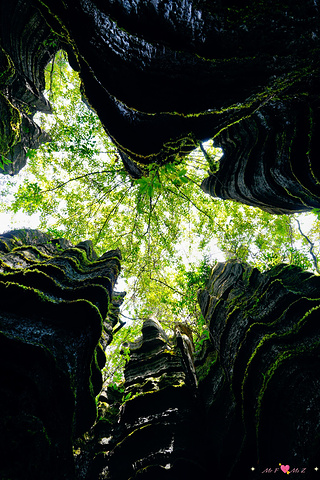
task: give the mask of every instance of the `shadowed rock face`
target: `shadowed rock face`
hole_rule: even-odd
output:
[[[208,287],[200,293],[199,300],[202,312],[209,325],[211,342],[217,353],[217,357],[199,388],[206,404],[208,436],[207,449],[214,452],[209,461],[217,465],[218,478],[261,478],[261,474],[266,468],[274,470],[280,462],[293,468],[306,469],[304,478],[312,478],[320,455],[319,433],[320,429],[319,390],[320,381],[319,278],[296,267],[280,265],[263,274],[247,266],[231,262],[224,264],[218,264],[213,271]]]
[[[0,391],[1,423],[0,446],[4,456],[0,472],[3,479],[48,479],[109,480],[142,479],[212,478],[212,471],[220,479],[259,479],[262,473],[279,467],[279,462],[304,472],[304,478],[310,479],[320,455],[320,381],[319,278],[296,267],[280,265],[263,274],[256,269],[233,262],[216,265],[206,288],[199,292],[199,303],[210,333],[200,354],[194,358],[192,339],[183,326],[177,325],[174,337],[169,338],[155,320],[145,320],[140,338],[123,346],[128,349],[130,359],[126,366],[124,390],[107,387],[98,398],[99,420],[96,424],[96,398],[102,387],[100,370],[104,364],[103,348],[110,343],[117,320],[116,314],[122,295],[118,295],[111,306],[114,284],[119,271],[119,252],[111,251],[97,259],[88,241],[74,247],[63,239],[54,240],[38,231],[23,230],[2,235],[0,239],[1,299],[0,330]],[[72,444],[75,449],[75,459],[72,455]]]
[[[80,72],[85,100],[96,110],[104,126],[119,148],[126,167],[133,177],[138,177],[145,166],[153,162],[168,162],[178,153],[182,155],[198,145],[198,141],[213,137],[225,150],[219,173],[204,181],[203,188],[212,195],[230,198],[278,213],[308,209],[319,206],[318,138],[319,56],[319,10],[317,2],[310,0],[247,2],[140,0],[129,2],[118,0],[44,0],[1,0],[0,5],[0,32],[4,65],[0,88],[2,116],[13,129],[2,126],[4,145],[0,146],[5,155],[16,158],[15,167],[6,166],[6,172],[16,173],[24,162],[24,149],[48,140],[31,121],[35,110],[49,111],[50,107],[43,97],[43,67],[61,45],[68,51],[72,66]],[[23,111],[23,105],[28,105],[29,113]]]
[[[306,479],[312,478],[320,455],[320,407],[319,401],[320,373],[319,278],[292,266],[280,265],[263,274],[243,264],[228,262],[214,267],[207,288],[199,292],[199,302],[210,333],[202,351],[194,360],[189,337],[178,329],[173,338],[169,338],[155,321],[147,320],[142,327],[142,336],[134,342],[126,344],[130,357],[125,369],[125,388],[121,398],[115,398],[109,388],[105,396],[106,413],[91,431],[90,442],[81,446],[78,474],[80,480],[171,479],[183,478],[220,479],[260,479],[262,474],[279,469],[279,463],[290,466],[290,472],[303,473]]]
[[[223,149],[224,153],[217,173],[210,174],[202,183],[202,188],[206,193],[226,199],[232,199],[277,214],[299,212],[319,207],[320,190],[319,185],[320,174],[318,158],[320,133],[319,102],[319,79],[314,79],[288,90],[285,101],[272,101],[248,118],[225,129],[217,136],[216,141]]]
[[[319,11],[314,1],[300,2],[246,2],[164,1],[149,2],[142,0],[133,2],[111,1],[106,2],[87,0],[80,2],[46,0],[39,3],[41,11],[51,26],[73,40],[87,98],[97,111],[103,123],[120,148],[140,164],[145,164],[160,158],[167,160],[172,154],[193,148],[197,140],[214,136],[223,128],[260,108],[270,97],[283,96],[289,84],[297,83],[308,66],[310,76],[318,70],[318,57],[315,52],[319,46]],[[285,80],[288,74],[292,81]]]
[[[25,162],[25,149],[46,140],[31,120],[35,111],[51,111],[43,95],[43,68],[63,43],[73,67],[80,71],[85,96],[122,152],[123,159],[132,176],[139,176],[145,164],[169,161],[174,154],[188,152],[198,141],[214,136],[225,151],[218,173],[212,172],[202,187],[211,194],[234,199],[278,213],[319,208],[319,112],[319,11],[317,1],[214,2],[198,1],[142,1],[0,0],[0,154],[15,161],[4,169],[15,174]],[[131,358],[126,370],[126,404],[118,411],[123,400],[109,388],[106,399],[113,410],[110,424],[110,409],[90,433],[89,448],[77,454],[77,474],[78,479],[185,478],[258,479],[265,469],[276,469],[279,461],[306,472],[304,478],[310,478],[320,454],[319,369],[319,279],[296,268],[280,266],[264,274],[239,264],[229,263],[216,266],[208,287],[199,297],[202,312],[209,326],[210,340],[193,366],[186,338],[180,333],[172,343],[154,322],[145,323],[142,338],[130,346]],[[117,318],[118,298],[111,309],[112,290],[119,270],[119,252],[109,252],[97,260],[88,242],[77,246],[30,231],[1,236],[0,395],[1,418],[0,423],[1,474],[3,479],[74,479],[72,445],[76,437],[89,430],[95,420],[95,397],[101,389],[102,346],[109,344]]]
[[[33,120],[33,116],[37,112],[51,113],[51,108],[43,93],[45,84],[43,71],[48,62],[52,59],[58,48],[58,42],[55,36],[43,19],[35,5],[31,2],[22,0],[9,1],[1,0],[0,6],[0,155],[4,157],[4,165],[0,172],[12,175],[17,174],[26,163],[26,153],[28,148],[38,148],[39,144],[50,141],[49,137]]]
[[[82,456],[86,457],[91,450],[86,472],[84,462],[79,459],[78,479],[115,479],[120,480],[150,478],[156,479],[205,478],[201,451],[202,441],[201,435],[203,426],[201,405],[198,398],[189,338],[177,330],[174,338],[169,339],[158,323],[150,319],[144,322],[142,329],[142,336],[135,341],[125,344],[131,355],[125,369],[125,380],[123,397],[126,401],[121,407],[112,424],[110,424],[110,413],[119,403],[113,399],[109,388],[105,399],[109,404],[105,417],[97,423],[92,432],[91,445],[83,449]]]
[[[74,479],[72,447],[75,438],[87,431],[96,419],[95,396],[99,394],[102,386],[101,369],[106,361],[102,345],[110,343],[116,320],[115,316],[108,317],[109,310],[113,315],[112,302],[113,288],[120,269],[120,251],[110,251],[98,259],[90,242],[83,242],[74,247],[64,239],[53,240],[50,236],[35,230],[19,230],[0,236],[0,288],[1,294],[0,331],[0,403],[1,411],[0,446],[2,454],[1,479]]]

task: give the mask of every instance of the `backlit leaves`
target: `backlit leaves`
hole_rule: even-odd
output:
[[[130,339],[136,335],[142,319],[153,314],[168,329],[176,321],[188,322],[193,329],[196,345],[203,340],[206,329],[196,299],[198,289],[203,287],[216,260],[235,258],[264,270],[280,262],[286,262],[313,269],[308,243],[299,233],[292,216],[274,216],[260,210],[233,202],[215,199],[204,194],[200,186],[208,171],[217,171],[221,153],[211,142],[201,145],[187,157],[177,157],[174,163],[150,167],[148,175],[133,181],[125,170],[115,147],[105,133],[97,115],[82,102],[78,75],[69,67],[64,55],[60,53],[46,71],[47,94],[53,106],[53,116],[40,114],[38,120],[51,137],[53,141],[27,153],[30,161],[24,171],[25,179],[21,180],[10,208],[14,213],[22,210],[28,213],[40,212],[40,228],[58,236],[63,236],[76,243],[87,238],[93,240],[95,248],[100,255],[108,249],[120,248],[122,255],[122,274],[128,284],[124,314],[135,320],[119,331],[114,344]],[[110,381],[118,381],[120,356],[113,351],[106,374]],[[316,249],[318,245],[319,219],[310,233]]]

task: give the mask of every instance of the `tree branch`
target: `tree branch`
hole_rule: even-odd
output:
[[[199,146],[207,162],[210,163],[211,161],[210,155],[207,152],[204,148],[202,142],[199,142]]]
[[[160,280],[154,278],[150,276],[150,280],[157,282],[163,285],[182,296],[185,296],[185,294],[178,290],[172,287],[166,283]]]
[[[168,187],[165,189],[177,196],[182,196],[189,202],[200,212],[204,215],[208,217],[212,222],[214,221],[212,217],[201,209],[185,194],[177,187],[172,183],[178,191],[179,192],[176,192]]]
[[[309,252],[312,258],[315,269],[318,274],[320,274],[320,270],[318,266],[318,261],[316,256],[314,252],[314,244],[309,238],[306,234],[304,234],[301,228],[301,225],[298,219],[296,217],[295,219],[297,223],[300,234],[302,235],[309,244],[310,245]]]
[[[58,189],[73,181],[93,175],[107,173],[116,173],[124,171],[123,169],[118,169],[120,170],[104,170],[100,171],[90,172],[86,174],[81,175],[68,180],[62,183],[57,186],[50,189],[45,190],[41,190],[41,193],[45,193],[57,190]]]
[[[129,186],[125,191],[123,195],[122,195],[120,199],[115,206],[111,209],[104,222],[101,228],[100,229],[98,234],[95,239],[95,243],[97,243],[105,226],[108,222],[110,218],[112,213],[116,210],[121,203],[123,199],[131,188],[131,186]]]

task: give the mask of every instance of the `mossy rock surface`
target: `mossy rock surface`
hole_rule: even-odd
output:
[[[72,452],[72,445],[78,437],[88,431],[96,421],[97,413],[96,398],[102,387],[102,369],[105,363],[105,355],[100,345],[100,341],[103,331],[105,346],[112,341],[112,327],[116,315],[114,310],[110,322],[107,315],[112,300],[113,290],[120,268],[120,251],[112,251],[98,258],[88,241],[74,248],[68,241],[27,229],[10,232],[0,236],[0,287],[2,299],[0,317],[0,406],[4,423],[0,429],[0,446],[5,443],[8,461],[0,471],[0,475],[11,475],[14,480],[47,478],[51,480],[74,480],[74,462]],[[27,445],[21,461],[12,460],[25,441]],[[7,433],[6,425],[11,425],[11,431]]]
[[[20,135],[21,116],[19,110],[13,106],[11,102],[0,92],[0,155],[5,156],[8,151],[19,141]]]
[[[0,45],[0,88],[2,88],[10,83],[15,72],[14,64],[11,58],[10,57]]]

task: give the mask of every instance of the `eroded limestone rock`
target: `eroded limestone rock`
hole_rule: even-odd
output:
[[[36,112],[51,113],[50,104],[43,94],[45,88],[44,69],[59,47],[59,40],[43,19],[34,2],[23,0],[16,0],[8,2],[4,0],[0,2],[0,161],[0,173],[16,175],[27,162],[26,153],[29,148],[38,148],[40,144],[50,141],[50,137],[33,121],[33,117]]]
[[[117,296],[111,309],[114,284],[119,270],[119,252],[111,251],[97,259],[89,242],[83,242],[75,247],[65,240],[56,240],[37,231],[24,230],[1,236],[0,392],[1,420],[0,448],[4,453],[0,478],[29,479],[52,479],[103,480],[201,478],[212,478],[212,471],[218,479],[260,479],[262,472],[279,468],[279,462],[304,472],[304,479],[311,479],[320,453],[320,412],[319,407],[320,367],[319,278],[294,266],[280,265],[263,274],[256,269],[234,262],[216,265],[206,288],[199,293],[200,307],[208,325],[209,335],[200,354],[194,356],[191,338],[184,326],[176,325],[174,337],[168,336],[154,319],[144,321],[141,337],[123,346],[130,358],[125,369],[124,387],[108,386],[98,398],[99,418],[96,423],[96,398],[101,388],[100,370],[104,363],[102,346],[109,343],[117,320],[116,313],[123,294]]]
[[[120,268],[120,251],[109,251],[98,259],[90,242],[82,242],[75,247],[62,238],[56,240],[38,231],[24,230],[10,232],[0,236],[0,291],[1,301],[0,324],[0,406],[1,410],[0,447],[2,452],[1,469],[1,479],[39,479],[48,478],[53,480],[74,478],[74,466],[72,448],[74,440],[89,429],[96,419],[96,398],[102,387],[101,371],[106,360],[101,342],[110,343],[112,339],[112,330],[117,320],[114,314],[109,318],[114,287]]]
[[[154,320],[144,322],[141,337],[125,346],[129,351],[130,358],[125,371],[125,387],[122,399],[110,403],[105,417],[96,426],[91,441],[95,448],[91,450],[90,469],[80,479],[139,479],[214,478],[235,480],[240,478],[259,480],[263,472],[280,471],[279,462],[308,479],[312,478],[320,451],[319,433],[320,425],[319,390],[320,382],[319,339],[320,279],[294,266],[280,265],[263,274],[244,264],[230,262],[214,267],[208,287],[199,293],[200,306],[209,328],[209,336],[201,353],[195,357],[194,365],[191,356],[186,364],[183,351],[190,351],[187,340],[179,330],[171,340]],[[110,424],[111,410],[115,416]]]
[[[94,427],[89,445],[84,448],[83,457],[88,458],[88,451],[92,452],[88,470],[84,471],[84,462],[79,461],[79,479],[114,479],[123,480],[131,478],[175,479],[184,477],[188,479],[198,477],[205,478],[201,458],[201,408],[197,395],[197,386],[194,380],[192,360],[185,350],[189,351],[186,340],[180,332],[176,332],[175,337],[170,339],[155,320],[149,319],[144,322],[142,329],[142,336],[135,341],[124,345],[129,351],[130,358],[125,369],[125,384],[122,398],[112,398],[108,389],[106,401],[110,402],[104,418]],[[109,414],[114,412],[116,417],[112,420]]]
[[[276,214],[291,213],[319,208],[320,187],[320,175],[318,157],[318,149],[320,134],[319,101],[319,86],[318,77],[288,89],[285,100],[271,101],[248,118],[225,129],[216,137],[216,143],[223,148],[224,154],[220,160],[218,172],[210,174],[202,183],[202,188],[206,193],[226,199],[232,199]]]
[[[110,0],[103,2],[96,0],[1,0],[0,5],[1,69],[0,90],[1,119],[0,130],[0,153],[14,163],[3,166],[6,173],[16,174],[25,162],[25,151],[49,140],[32,121],[35,111],[50,112],[50,106],[42,94],[44,87],[43,70],[58,48],[66,48],[72,67],[79,71],[84,99],[98,114],[105,128],[120,150],[125,167],[133,178],[138,178],[151,163],[161,164],[188,153],[202,141],[213,137],[225,150],[218,173],[213,172],[203,184],[204,190],[210,194],[232,199],[278,213],[307,210],[319,206],[318,140],[319,136],[319,7],[314,0],[298,1],[235,2],[176,0],[136,1]]]
[[[305,468],[305,478],[312,478],[320,452],[319,432],[320,428],[319,389],[320,383],[319,338],[320,279],[294,266],[280,265],[263,274],[245,265],[231,262],[224,264],[219,264],[214,268],[208,287],[199,294],[201,310],[209,325],[211,342],[216,354],[216,360],[207,366],[203,381],[199,383],[199,390],[206,404],[207,452],[212,452],[210,457],[206,455],[208,470],[213,463],[219,478],[246,478],[261,479],[262,470],[279,468],[279,463],[301,470]]]
[[[120,149],[142,166],[156,160],[168,160],[171,156],[194,148],[198,140],[212,137],[228,126],[250,115],[271,99],[285,98],[287,87],[299,82],[308,67],[310,79],[319,72],[319,7],[311,0],[302,3],[297,0],[286,2],[233,2],[177,0],[159,0],[152,2],[141,0],[130,2],[119,0],[102,2],[87,0],[80,2],[47,0],[38,2],[40,10],[52,28],[72,45],[83,82],[85,94],[89,102],[96,110],[103,124]]]

